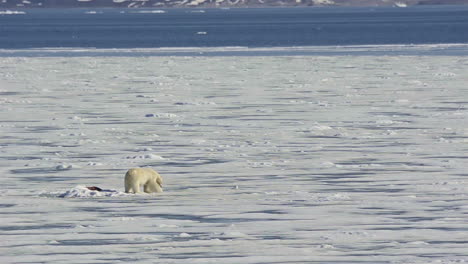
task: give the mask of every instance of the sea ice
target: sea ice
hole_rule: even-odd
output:
[[[397,56],[391,52],[384,56],[371,55],[395,49],[426,53],[442,47],[349,47],[358,51],[368,50],[365,56],[198,56],[163,57],[161,51],[133,50],[102,51],[76,50],[77,56],[62,57],[60,50],[29,51],[32,57],[18,57],[14,51],[2,51],[6,56],[0,58],[0,172],[2,176],[0,239],[0,263],[298,263],[468,263],[466,246],[468,203],[466,154],[468,150],[467,109],[468,58],[464,56]],[[164,177],[165,192],[160,195],[136,195],[123,193],[125,172],[131,167],[151,166]],[[245,49],[233,47],[229,49],[212,48],[213,52],[237,52]],[[103,192],[89,190],[84,186],[99,186]],[[95,51],[100,56],[81,56]],[[288,48],[292,51],[309,50],[305,48]],[[187,49],[173,49],[168,52],[183,52]],[[309,48],[318,52],[328,48]],[[264,49],[271,54],[277,49]],[[205,48],[190,51],[211,51]]]

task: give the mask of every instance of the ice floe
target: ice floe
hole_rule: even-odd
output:
[[[75,49],[0,51],[0,169],[4,188],[0,192],[2,250],[0,262],[33,263],[119,263],[306,263],[462,263],[468,261],[466,250],[468,202],[466,173],[467,113],[466,87],[467,56],[434,56],[450,49],[465,50],[467,45],[430,46],[260,48],[253,51],[244,47],[116,50]],[[128,168],[150,166],[164,176],[164,195],[124,194],[122,181]],[[281,51],[306,52],[308,56],[271,56]],[[219,53],[223,55],[200,57],[199,51]],[[100,186],[103,190],[89,190],[89,186]],[[269,56],[259,56],[263,50]]]

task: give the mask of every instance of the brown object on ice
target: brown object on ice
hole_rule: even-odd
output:
[[[90,187],[87,186],[86,188],[92,191],[104,191],[102,189],[96,186],[88,186]]]

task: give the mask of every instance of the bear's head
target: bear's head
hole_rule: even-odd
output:
[[[155,179],[157,184],[162,188],[163,181],[161,176],[159,175],[157,175],[156,179]]]

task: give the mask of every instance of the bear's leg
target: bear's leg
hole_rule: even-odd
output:
[[[152,192],[151,188],[150,184],[151,186],[150,182],[147,182],[144,186],[144,192],[146,193],[150,193]]]
[[[156,183],[152,181],[148,181],[144,186],[144,192],[148,193],[152,193],[157,192],[155,193],[163,192],[162,188]]]
[[[125,186],[125,192],[128,193],[139,193],[140,191],[140,187],[138,183],[132,183]]]
[[[157,190],[155,186],[155,183],[151,181],[147,182],[144,186],[144,192],[146,193],[150,193],[157,192]]]
[[[160,184],[156,184],[154,185],[155,191],[155,192],[159,193],[163,192],[162,186]]]

